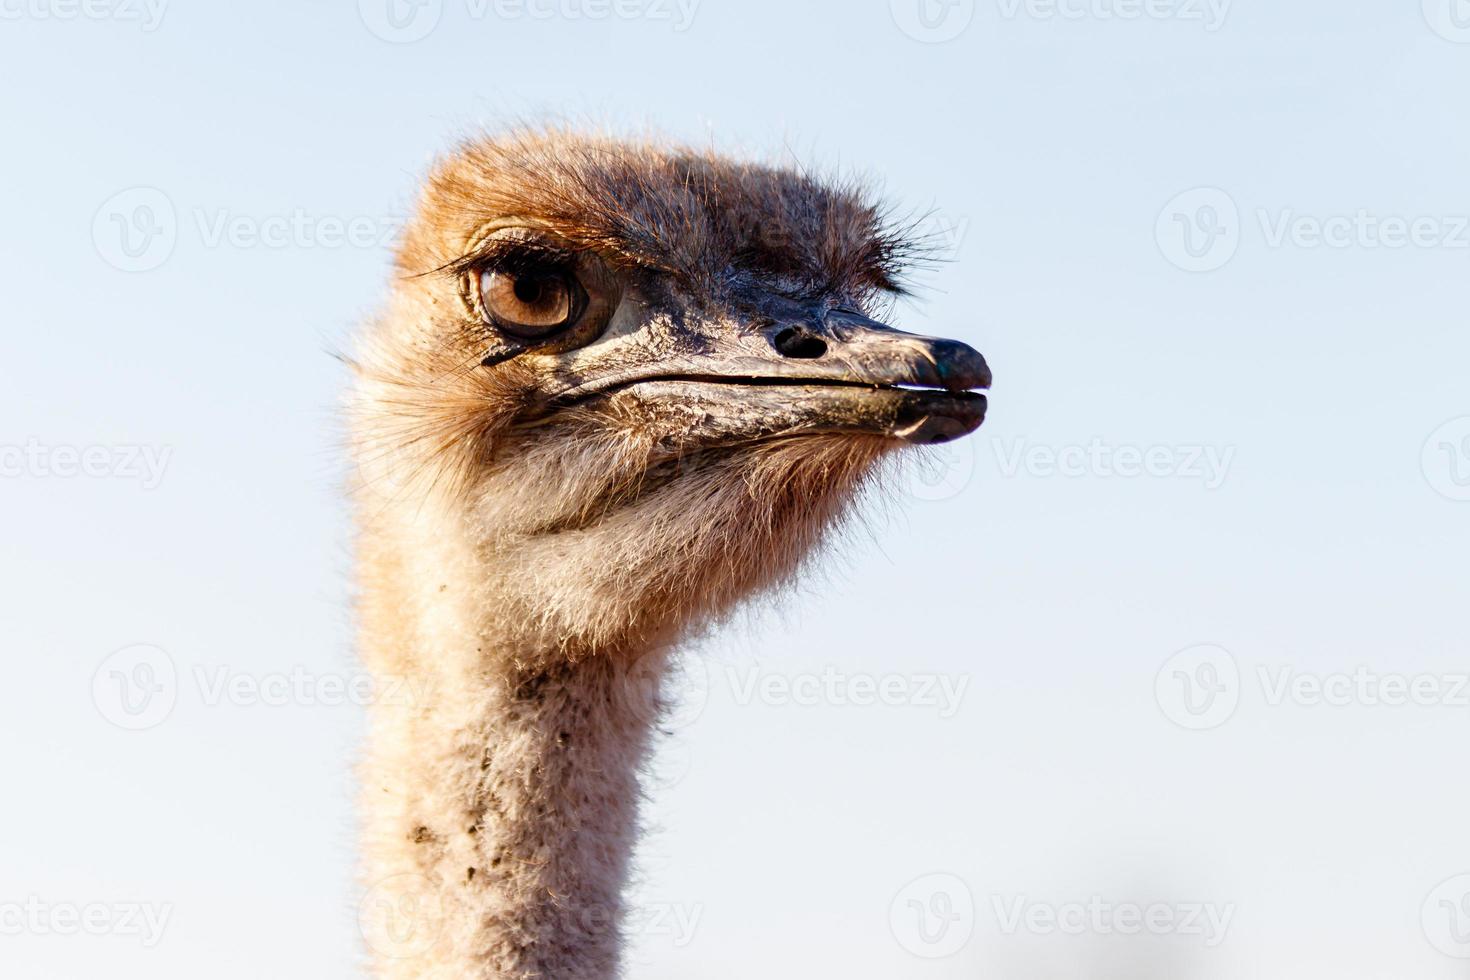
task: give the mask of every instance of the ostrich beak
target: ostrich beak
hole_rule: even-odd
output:
[[[992,373],[982,355],[964,342],[905,333],[855,312],[833,309],[820,314],[764,315],[735,323],[669,328],[664,336],[650,337],[651,325],[579,351],[561,375],[565,385],[548,400],[551,411],[595,399],[674,408],[706,437],[734,440],[816,432],[859,432],[876,434],[915,444],[944,443],[973,432],[984,420]]]

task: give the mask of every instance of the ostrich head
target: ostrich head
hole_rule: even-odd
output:
[[[376,507],[421,507],[431,497],[472,539],[487,601],[524,633],[515,641],[567,653],[650,643],[715,614],[790,573],[832,525],[882,457],[901,447],[943,442],[973,431],[983,420],[990,373],[981,355],[963,343],[900,332],[872,318],[901,288],[902,267],[916,249],[856,187],[829,184],[792,170],[733,162],[701,152],[539,132],[470,143],[434,169],[401,245],[392,300],[360,354],[357,418],[368,517]]]

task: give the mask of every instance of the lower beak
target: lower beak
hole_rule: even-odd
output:
[[[721,442],[741,442],[781,435],[857,432],[877,434],[919,446],[946,443],[975,431],[984,420],[988,401],[983,394],[815,383],[771,384],[752,379],[674,378],[648,380],[629,386],[613,396],[680,404],[681,408],[698,416],[698,427],[705,436]]]

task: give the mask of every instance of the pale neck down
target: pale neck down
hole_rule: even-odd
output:
[[[446,580],[444,569],[474,567],[460,553],[467,545],[440,537],[425,550],[368,530],[362,541],[361,653],[381,696],[370,708],[370,732],[362,769],[364,888],[360,919],[376,976],[391,980],[610,980],[618,975],[623,890],[637,829],[638,777],[658,715],[664,651],[593,651],[575,662],[552,660],[552,667],[515,665],[548,660],[506,649],[507,633],[472,590]]]

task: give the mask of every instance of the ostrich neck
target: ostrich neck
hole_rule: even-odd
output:
[[[610,980],[617,975],[622,896],[637,825],[638,776],[657,717],[662,651],[590,650],[573,661],[544,650],[518,648],[512,624],[498,622],[477,583],[448,580],[444,568],[474,569],[468,546],[438,536],[426,547],[402,546],[366,530],[363,536],[362,654],[377,683],[363,772],[365,891],[359,918],[379,976],[393,980]]]

